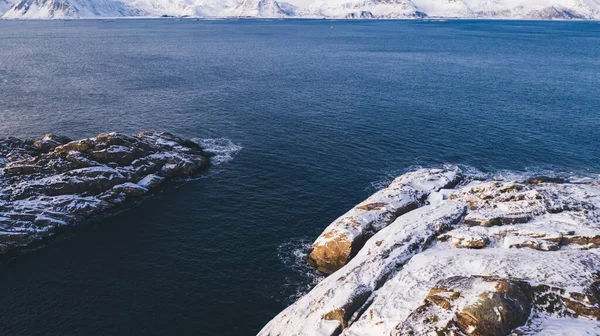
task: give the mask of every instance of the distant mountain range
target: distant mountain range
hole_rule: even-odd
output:
[[[600,20],[600,0],[317,0],[307,6],[299,7],[289,3],[272,0],[0,0],[0,19],[46,19],[112,17],[159,17],[163,16],[220,18],[235,17],[283,18],[288,17],[323,18],[388,19],[426,18],[479,18],[502,19],[571,19]]]

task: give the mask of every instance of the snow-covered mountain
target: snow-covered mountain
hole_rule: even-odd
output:
[[[239,4],[233,0],[125,0],[130,7],[138,9],[147,14],[145,16],[155,17],[165,15],[170,16],[208,17],[223,17],[230,16],[229,13]]]
[[[126,4],[120,1],[110,0],[21,0],[12,6],[2,17],[10,19],[36,19],[59,18],[84,17],[93,17],[136,16],[143,15],[143,12],[135,8],[130,7]]]
[[[600,0],[316,0],[308,5],[300,7],[292,4],[275,0],[0,0],[0,18],[11,19],[41,19],[64,18],[144,16],[150,17],[169,16],[209,17],[266,17],[271,18],[294,17],[332,18],[375,18],[379,19],[394,18],[480,18],[533,19],[600,19]]]
[[[521,19],[600,19],[600,1],[596,0],[318,0],[306,8],[302,15],[312,17],[351,18],[415,18],[432,17],[455,18],[496,18]]]
[[[243,0],[243,2],[236,6],[233,12],[234,16],[247,17],[271,17],[275,18],[280,17],[287,17],[293,15],[293,12],[290,12],[283,9],[277,1],[273,0]]]
[[[428,16],[424,13],[421,13],[413,1],[409,0],[318,0],[306,8],[303,14],[306,16],[323,17],[340,18],[398,18],[421,17]]]

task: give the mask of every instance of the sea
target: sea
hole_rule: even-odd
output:
[[[297,20],[92,19],[39,21],[0,21],[0,137],[35,138],[51,132],[79,139],[110,131],[133,133],[144,130],[163,130],[194,139],[215,154],[212,167],[197,178],[173,182],[158,193],[111,216],[100,218],[51,239],[43,246],[0,260],[0,335],[255,335],[270,319],[323,278],[304,262],[308,246],[331,221],[402,173],[420,167],[455,166],[468,173],[501,178],[522,178],[535,175],[596,176],[600,173],[600,22],[560,21],[411,20],[407,21]]]

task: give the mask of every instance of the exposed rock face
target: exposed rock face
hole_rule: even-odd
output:
[[[53,234],[56,230],[103,213],[133,198],[144,195],[160,186],[168,179],[180,176],[192,176],[209,165],[208,155],[194,142],[182,139],[169,133],[144,132],[133,136],[116,133],[101,134],[96,137],[74,141],[64,137],[47,135],[40,139],[23,141],[15,138],[0,139],[0,253],[36,242]]]
[[[432,288],[427,296],[423,305],[415,309],[403,323],[396,327],[400,334],[407,335],[416,335],[454,332],[458,334],[462,333],[471,336],[498,335],[507,335],[514,329],[525,324],[531,313],[534,291],[528,283],[520,281],[499,279],[491,277],[473,276],[469,277],[455,276],[440,281]]]
[[[396,216],[381,211],[380,193],[391,195],[390,191],[385,189],[350,211],[370,220],[359,221],[380,228],[365,236],[367,241],[346,264],[323,280],[310,292],[283,311],[264,327],[260,335],[537,335],[600,335],[600,248],[600,182],[577,183],[551,178],[536,178],[524,182],[472,180],[466,176],[453,190],[430,191],[429,195]],[[402,176],[403,185],[411,185],[410,178],[423,177],[422,173]],[[451,187],[437,182],[427,191]],[[324,234],[335,228],[343,227],[331,225]],[[391,198],[402,199],[396,191]],[[437,176],[443,176],[445,171],[436,171]],[[358,226],[365,232],[368,225]],[[319,239],[332,239],[322,235]]]
[[[314,243],[307,259],[323,273],[330,274],[344,266],[372,235],[389,225],[399,216],[425,204],[428,196],[433,192],[456,185],[462,177],[458,172],[439,169],[425,169],[406,174],[397,178],[386,188],[376,193],[333,222]]]

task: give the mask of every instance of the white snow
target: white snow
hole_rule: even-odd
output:
[[[345,237],[348,241],[352,241],[357,237],[361,236],[367,231],[378,231],[389,225],[397,216],[422,205],[421,199],[427,198],[430,194],[458,181],[459,175],[457,171],[438,169],[421,169],[414,172],[408,173],[397,178],[387,187],[377,192],[337,219],[326,228],[324,232],[315,242],[314,246],[325,245],[334,238]]]
[[[521,332],[521,335],[565,336],[596,336],[600,335],[600,325],[597,321],[593,321],[584,319],[560,318],[544,316],[534,321],[531,326],[521,328],[517,329]]]
[[[569,291],[582,292],[595,280],[595,264],[600,263],[600,251],[595,249],[582,252],[570,251],[544,252],[528,249],[483,249],[479,250],[461,249],[451,249],[438,245],[416,255],[394,278],[390,280],[377,292],[373,301],[368,310],[348,330],[347,335],[387,335],[415,309],[422,304],[429,291],[440,280],[453,276],[489,275],[504,278],[527,279],[532,285],[543,284],[563,288]]]

